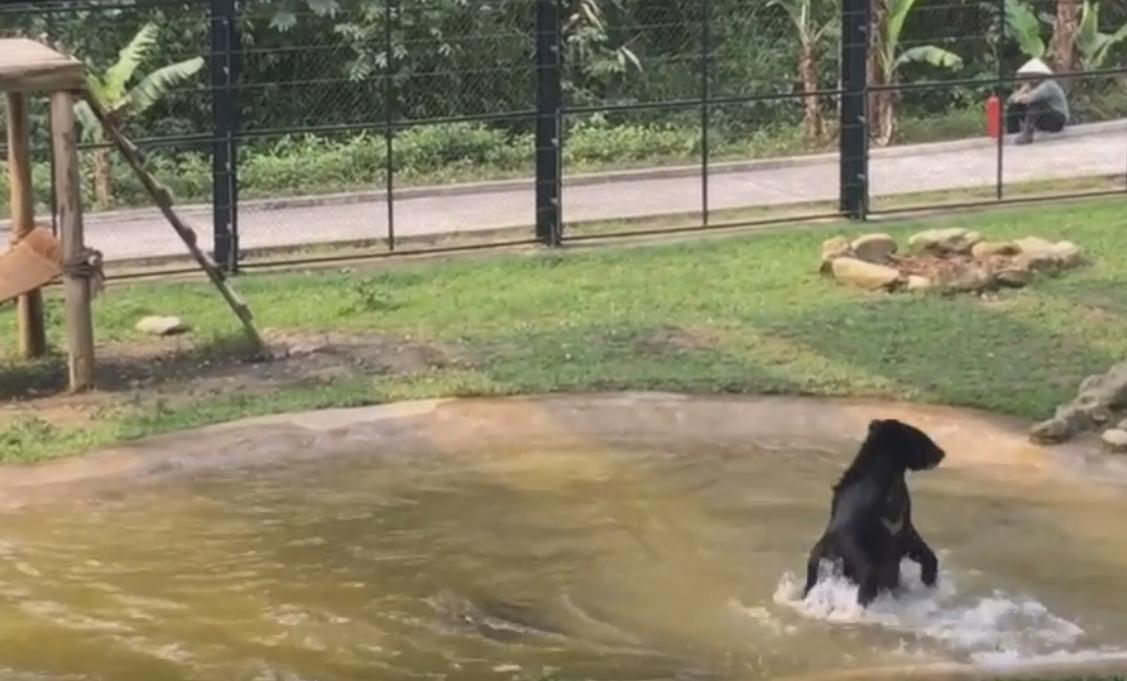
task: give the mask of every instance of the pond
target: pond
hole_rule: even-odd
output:
[[[628,447],[625,436],[610,446],[579,446],[574,440],[499,447],[486,438],[474,454],[353,443],[337,456],[298,457],[270,466],[227,466],[91,495],[68,496],[5,511],[0,554],[0,669],[6,679],[95,679],[100,681],[266,679],[335,681],[349,679],[763,679],[848,669],[950,662],[997,665],[1045,660],[1090,660],[1127,651],[1127,534],[1127,494],[1119,486],[1052,475],[1017,476],[1003,488],[997,479],[957,465],[911,476],[916,524],[941,557],[940,583],[934,590],[921,586],[915,564],[905,562],[905,592],[861,611],[851,585],[828,578],[803,602],[799,596],[805,555],[827,520],[829,490],[856,446],[781,441],[713,442],[705,449],[672,440]]]

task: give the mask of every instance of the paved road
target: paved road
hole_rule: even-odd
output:
[[[446,189],[437,192],[413,191],[395,198],[396,229],[399,236],[427,236],[529,226],[534,212],[532,180]],[[702,204],[699,170],[660,169],[616,174],[585,179],[564,189],[565,220],[569,222],[657,216],[693,212]],[[871,163],[871,193],[876,205],[881,197],[916,192],[994,186],[997,170],[997,143],[985,139],[911,146],[875,151]],[[387,230],[387,207],[381,196],[359,201],[249,208],[240,211],[241,242],[244,248],[282,247],[385,238]],[[812,157],[746,163],[715,170],[710,179],[710,204],[713,209],[745,208],[837,199],[838,166],[835,154]],[[1103,175],[1127,175],[1127,119],[1115,122],[1073,128],[1057,139],[1046,139],[1028,147],[1005,146],[1004,180],[1008,183]],[[88,242],[103,252],[107,261],[180,255],[185,251],[155,209],[87,216]],[[197,229],[203,243],[211,243],[210,206],[192,206],[178,209]]]

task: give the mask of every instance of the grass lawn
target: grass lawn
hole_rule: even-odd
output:
[[[236,281],[264,329],[309,343],[330,332],[324,351],[258,366],[236,360],[237,324],[206,283],[149,283],[108,288],[95,311],[104,390],[94,395],[71,397],[56,395],[63,373],[59,356],[33,364],[0,360],[0,396],[10,401],[0,412],[0,461],[25,461],[67,455],[116,441],[256,414],[427,397],[629,389],[885,397],[979,407],[1032,419],[1047,416],[1057,403],[1070,399],[1081,379],[1127,357],[1127,198],[869,225],[905,240],[916,229],[955,225],[973,227],[992,239],[1032,235],[1076,241],[1092,259],[1086,268],[990,298],[868,294],[838,286],[816,273],[821,241],[833,234],[865,232],[866,226],[842,224],[655,245],[516,254],[391,265],[376,268],[246,276]],[[188,339],[147,341],[132,329],[144,314],[178,314],[194,326]],[[9,354],[14,346],[12,305],[0,310],[0,350]],[[60,304],[53,294],[49,306],[53,342],[61,343]]]

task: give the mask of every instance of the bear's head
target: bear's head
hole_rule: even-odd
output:
[[[906,469],[914,471],[935,469],[945,457],[945,451],[934,442],[927,434],[915,427],[894,419],[872,420],[869,426],[868,439],[875,449],[892,454],[900,459]]]

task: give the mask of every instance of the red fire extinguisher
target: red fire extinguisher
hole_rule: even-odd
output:
[[[1002,107],[1000,98],[996,94],[990,96],[986,103],[987,125],[986,124],[988,136],[995,139],[1001,136],[1002,132]]]

